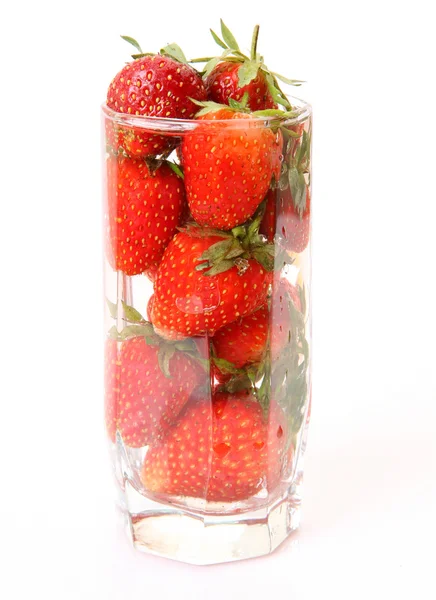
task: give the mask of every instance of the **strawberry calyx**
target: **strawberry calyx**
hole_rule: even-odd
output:
[[[208,370],[209,366],[208,360],[201,357],[197,346],[192,338],[187,338],[183,340],[171,341],[162,338],[156,333],[152,324],[148,321],[133,307],[121,301],[123,315],[122,320],[128,323],[120,332],[115,325],[111,327],[108,333],[108,338],[121,342],[134,337],[143,337],[147,345],[159,347],[157,356],[160,368],[165,377],[172,378],[170,371],[170,362],[176,351],[182,352],[188,355],[200,365],[204,370]],[[116,319],[118,314],[117,305],[106,299],[111,316]]]
[[[307,207],[307,180],[310,176],[311,131],[307,132],[304,129],[302,135],[297,138],[289,137],[285,144],[285,156],[288,157],[288,161],[283,161],[279,180],[277,185],[281,191],[290,189],[294,206],[301,219]],[[290,132],[286,128],[282,128],[282,131]]]
[[[262,202],[252,219],[246,223],[233,228],[230,232],[225,232],[202,228],[191,222],[188,227],[178,229],[193,237],[208,236],[218,236],[224,238],[212,245],[197,259],[200,264],[196,265],[195,270],[202,271],[205,276],[213,276],[237,266],[239,276],[245,273],[249,265],[248,260],[253,259],[260,263],[268,271],[274,271],[275,248],[273,244],[266,243],[264,236],[259,234],[259,227],[265,211],[265,202]]]
[[[205,63],[203,70],[201,74],[207,77],[220,62],[224,61],[241,63],[238,73],[238,87],[241,88],[247,85],[257,77],[260,71],[265,78],[269,92],[275,103],[283,106],[286,111],[292,110],[292,106],[281,89],[278,82],[279,80],[288,85],[299,86],[304,82],[300,80],[290,79],[283,76],[269,69],[264,62],[264,58],[257,51],[257,47],[259,32],[259,25],[255,26],[253,31],[250,54],[249,56],[242,52],[234,36],[221,18],[220,22],[222,39],[211,28],[210,32],[215,42],[224,50],[220,56],[210,57],[195,58],[187,62],[190,63]]]
[[[297,116],[297,112],[291,110],[269,109],[256,111],[252,112],[247,105],[249,97],[246,91],[240,101],[238,101],[232,98],[229,98],[229,104],[221,104],[211,100],[201,101],[191,98],[189,98],[193,103],[200,107],[200,110],[196,113],[195,118],[197,118],[207,114],[217,112],[222,110],[231,111],[238,113],[250,114],[252,116],[260,118],[277,117],[277,125],[286,120],[291,119]],[[276,124],[274,122],[270,124],[273,129]]]
[[[167,56],[179,62],[184,64],[188,64],[187,58],[182,50],[179,45],[175,43],[172,43],[159,50],[159,54],[163,56]],[[133,38],[129,36],[119,36],[124,40],[133,46],[138,52],[130,56],[135,60],[141,58],[145,56],[153,56],[157,53],[143,52],[143,51],[139,43]]]

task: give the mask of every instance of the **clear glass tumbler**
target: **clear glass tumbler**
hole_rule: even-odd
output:
[[[150,118],[117,113],[103,106],[104,150],[105,308],[105,419],[120,508],[135,546],[141,550],[195,564],[211,564],[269,554],[299,525],[303,460],[310,409],[310,239],[311,205],[310,176],[311,110],[307,103],[291,97],[293,113],[284,120],[274,115],[263,118],[217,112],[196,120]]]

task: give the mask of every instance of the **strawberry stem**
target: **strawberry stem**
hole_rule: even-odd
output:
[[[259,34],[259,25],[255,25],[255,27],[253,33],[251,48],[251,59],[253,62],[256,61],[257,47],[258,38]]]

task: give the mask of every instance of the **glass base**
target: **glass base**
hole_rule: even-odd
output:
[[[269,505],[249,511],[221,514],[211,512],[210,505],[207,512],[179,507],[147,498],[137,492],[130,482],[126,481],[123,496],[119,505],[125,521],[126,528],[134,546],[141,551],[192,564],[205,565],[228,562],[262,556],[273,552],[300,524],[300,500],[301,474],[297,474],[291,489]],[[133,511],[134,508],[141,508],[139,512]]]

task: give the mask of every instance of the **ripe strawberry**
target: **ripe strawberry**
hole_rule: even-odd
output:
[[[247,100],[246,106],[253,111],[262,111],[276,108],[280,104],[287,110],[291,110],[291,105],[281,90],[277,80],[280,79],[290,85],[301,85],[301,81],[287,79],[269,70],[264,63],[263,58],[257,51],[257,45],[259,30],[259,25],[255,26],[252,38],[250,57],[242,53],[233,35],[221,19],[221,26],[222,40],[217,36],[215,32],[211,31],[214,40],[225,52],[219,57],[209,58],[204,68],[206,87],[209,99],[218,103],[231,105],[232,101],[241,102],[245,96]]]
[[[154,294],[152,294],[149,299],[147,305],[146,311],[148,320],[151,322],[151,316],[153,307],[154,299]]]
[[[290,342],[292,333],[292,311],[291,302],[297,311],[301,311],[301,302],[296,288],[284,278],[278,278],[274,280],[271,302],[271,311],[267,304],[251,314],[219,329],[212,339],[216,366],[215,375],[219,383],[226,383],[230,378],[232,374],[240,377],[243,373],[237,373],[232,368],[239,369],[266,360],[275,361]],[[268,339],[269,339],[271,355],[266,355]]]
[[[266,304],[256,311],[245,317],[239,319],[217,331],[212,339],[213,350],[216,357],[232,363],[234,367],[238,369],[250,364],[256,363],[261,361],[265,350],[268,338],[269,322],[269,312],[268,307]]]
[[[134,275],[154,267],[159,261],[166,246],[172,237],[180,220],[185,201],[183,182],[164,162],[152,175],[144,161],[120,156],[109,155],[107,162],[108,202],[107,213],[107,251],[109,262],[114,269],[123,271],[128,275]]]
[[[209,99],[221,104],[229,104],[230,98],[240,102],[245,94],[248,94],[247,106],[253,111],[277,108],[277,104],[274,101],[269,91],[265,76],[261,70],[258,70],[257,75],[247,84],[239,88],[239,73],[244,63],[242,62],[235,62],[225,61],[218,64],[205,79],[205,84]]]
[[[305,207],[301,214],[294,203],[290,186],[284,190],[269,190],[267,197],[267,201],[264,219],[260,227],[260,232],[264,234],[270,242],[273,242],[276,232],[282,244],[287,250],[299,253],[306,249],[308,245],[310,236],[310,194],[308,186],[305,191],[306,197]]]
[[[148,344],[144,336],[136,336],[121,342],[121,347],[118,353],[118,361],[114,361],[112,353],[116,350],[116,340],[108,340],[108,350],[106,368],[107,377],[106,400],[106,418],[109,434],[113,437],[117,427],[125,444],[131,447],[140,447],[145,446],[164,433],[167,428],[173,423],[194,389],[206,376],[199,365],[189,356],[173,347],[163,358],[161,347],[154,344]],[[168,377],[164,374],[161,367],[162,361],[167,361]]]
[[[267,195],[266,211],[260,230],[271,243],[276,236],[286,250],[298,253],[304,251],[309,242],[310,234],[310,206],[311,200],[309,187],[307,183],[310,173],[310,133],[306,132],[301,126],[297,125],[299,137],[295,138],[291,137],[285,144],[285,154],[280,179],[275,189],[270,189]]]
[[[228,502],[249,498],[265,487],[270,491],[279,483],[283,465],[287,429],[283,412],[275,404],[266,420],[259,402],[249,393],[241,392],[236,394],[216,393],[210,405],[207,398],[189,403],[174,426],[170,429],[162,442],[150,448],[144,463],[141,478],[146,489],[152,492],[203,498],[209,501]]]
[[[253,250],[258,260],[252,258],[250,252],[240,247],[239,241],[229,235],[224,238],[199,230],[197,234],[196,230],[179,232],[168,245],[158,269],[151,319],[156,331],[165,338],[174,339],[205,334],[213,335],[220,327],[252,312],[265,302],[272,274],[257,261],[263,260],[261,254],[267,248],[260,247]],[[226,259],[226,252],[232,253],[232,259]]]
[[[226,108],[201,115],[199,119],[207,121],[216,120],[214,124],[206,123],[184,137],[182,148],[186,192],[191,214],[197,223],[222,230],[229,230],[244,222],[252,216],[267,193],[273,174],[279,175],[282,146],[282,136],[280,132],[275,133],[247,114]]]
[[[115,76],[108,89],[107,96],[107,106],[114,111],[139,116],[189,119],[193,118],[198,109],[191,99],[202,100],[206,98],[205,87],[199,74],[187,64],[183,53],[177,55],[179,60],[165,54],[145,55],[141,53],[137,59],[127,65]],[[118,127],[122,135],[117,141],[124,151],[133,156],[146,156],[160,154],[174,145],[172,139],[157,134],[144,128],[122,126]],[[116,133],[110,137],[116,137]]]

